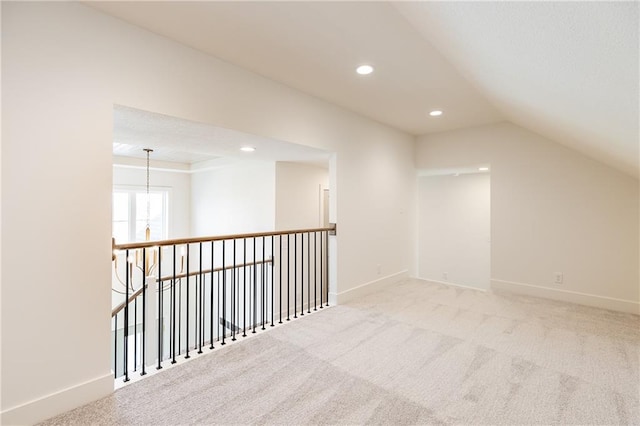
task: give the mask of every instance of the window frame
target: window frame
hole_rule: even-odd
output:
[[[146,195],[146,186],[134,185],[113,185],[112,190],[112,237],[115,222],[113,212],[113,198],[116,193],[126,193],[128,198],[128,212],[127,216],[128,232],[128,241],[115,241],[119,244],[139,242],[136,238],[137,210],[137,202],[136,198],[138,194],[142,194]],[[149,194],[158,193],[162,194],[162,234],[160,239],[169,239],[169,224],[171,188],[160,186],[149,186]]]

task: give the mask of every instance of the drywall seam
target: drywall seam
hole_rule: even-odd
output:
[[[614,298],[560,289],[556,289],[529,284],[508,281],[504,280],[491,279],[491,290],[501,290],[521,294],[557,300],[600,308],[639,315],[640,315],[640,302]]]

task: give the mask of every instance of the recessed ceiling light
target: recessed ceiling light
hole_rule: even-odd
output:
[[[429,115],[434,117],[436,116],[440,116],[444,113],[440,110],[434,110],[430,112]]]
[[[479,167],[478,170],[481,171],[489,171],[489,167]]]
[[[253,147],[247,146],[245,146],[239,149],[242,151],[245,152],[254,152],[256,149]]]
[[[357,73],[361,75],[366,75],[371,74],[374,70],[372,66],[368,65],[360,65],[356,70]]]

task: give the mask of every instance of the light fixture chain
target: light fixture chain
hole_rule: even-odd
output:
[[[154,150],[147,148],[144,149],[147,155],[146,170],[146,190],[147,212],[146,223],[145,238],[148,242],[150,239],[150,212],[151,208],[150,203],[150,154]]]

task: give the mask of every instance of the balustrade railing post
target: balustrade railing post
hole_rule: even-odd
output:
[[[326,306],[329,306],[329,267],[328,262],[329,264],[329,231],[325,231],[325,243],[326,247],[325,252],[325,273],[327,282],[326,285]]]
[[[125,254],[126,258],[125,289],[124,321],[124,340],[123,344],[124,354],[123,366],[124,368],[125,382],[129,381],[128,370],[128,347],[129,307],[129,285],[131,272],[132,263],[129,258],[129,250],[126,250]]]
[[[274,320],[274,277],[275,257],[274,251],[275,245],[274,240],[275,236],[272,235],[271,238],[271,327],[275,327]]]
[[[162,369],[163,347],[163,338],[164,334],[163,319],[163,311],[164,313],[163,304],[164,290],[161,272],[162,272],[161,263],[162,265],[162,246],[158,246],[158,265],[157,263],[158,273],[159,285],[157,285],[158,297],[158,312],[157,335],[157,365],[156,369]],[[157,284],[154,279],[154,285]]]
[[[282,268],[283,264],[282,247],[282,235],[280,235],[279,238],[279,259],[278,257],[279,271],[279,324],[282,324],[282,312],[283,314],[282,307]]]
[[[221,346],[226,344],[225,340],[226,330],[226,271],[225,267],[226,263],[226,242],[224,239],[222,242],[222,304],[222,339]]]
[[[257,279],[256,256],[257,252],[256,247],[256,239],[254,236],[253,241],[253,319],[252,323],[253,329],[252,334],[256,334],[257,312]]]
[[[213,345],[214,337],[214,330],[213,332],[214,324],[214,272],[215,268],[214,247],[214,240],[211,243],[211,262],[210,285],[210,350],[214,349],[214,343]]]
[[[307,248],[308,246],[307,253],[307,290],[308,298],[307,309],[307,313],[311,313],[310,306],[311,306],[310,302],[311,302],[310,294],[311,294],[310,290],[311,278],[311,234],[307,232]]]
[[[142,252],[142,296],[142,327],[141,350],[141,369],[142,367],[141,376],[146,374],[145,366],[146,360],[146,342],[145,340],[147,336],[146,333],[146,305],[147,307],[146,299],[147,281],[146,272],[147,259],[146,255],[147,253],[147,249],[143,247]],[[136,333],[136,343],[138,341]],[[137,312],[137,306],[136,309]]]
[[[172,328],[170,337],[172,364],[176,364],[176,313],[177,309],[176,304],[176,289],[177,285],[176,281],[177,273],[177,246],[173,244],[173,278],[171,282],[171,293],[172,291],[171,300],[171,315],[172,319],[171,328]]]
[[[323,282],[324,284],[323,275],[323,261],[324,257],[323,252],[324,254],[323,247],[323,236],[321,231],[320,233],[320,307],[322,310],[323,306]]]
[[[137,353],[138,340],[137,325],[138,298],[136,296],[133,301],[134,307],[134,320],[133,335],[134,339],[133,345],[134,353],[133,368],[133,372],[137,371],[138,358]],[[133,287],[131,291],[135,290]],[[132,279],[133,281],[133,276]]]
[[[262,238],[262,253],[261,276],[261,310],[262,326],[262,330],[265,330],[265,323],[267,319],[266,316],[266,295],[265,272],[265,245],[266,243],[264,235]]]
[[[203,267],[202,265],[203,261],[202,256],[202,243],[199,243],[199,314],[198,321],[199,329],[198,336],[198,354],[202,354],[202,347],[204,335],[204,295]]]
[[[247,267],[246,262],[246,249],[247,241],[246,237],[243,241],[243,333],[242,337],[246,337],[246,323],[247,319],[246,304],[247,299],[246,294]]]
[[[182,338],[181,340],[183,326],[182,328],[182,299],[183,291],[182,293],[183,283],[182,278],[179,278],[177,284],[177,291],[178,295],[177,302],[177,354],[178,356],[182,354],[182,344],[181,346]]]
[[[317,232],[314,231],[313,236],[314,234],[314,289],[314,311],[317,311],[317,256],[318,258],[317,249]]]
[[[300,258],[301,264],[301,316],[304,316],[304,233],[301,233],[301,254]]]
[[[186,243],[186,274],[185,278],[186,286],[186,315],[185,319],[186,327],[186,332],[185,337],[186,343],[185,348],[186,352],[185,359],[190,359],[189,350],[189,316],[190,294],[190,285],[189,281],[190,273],[189,275],[190,265],[190,244]]]
[[[230,322],[232,341],[236,341],[235,327],[234,323],[236,314],[236,308],[235,304],[236,296],[235,292],[236,290],[236,266],[235,268],[236,260],[236,238],[233,241],[233,267],[231,270],[232,274],[231,303],[231,320]]]
[[[118,351],[117,353],[118,345],[117,343],[118,339],[118,315],[117,313],[114,317],[114,370],[114,379],[118,377],[117,372],[117,367]]]
[[[220,274],[221,272],[219,269],[216,274],[217,276],[217,297],[218,295],[217,302],[217,319],[216,323],[217,339],[219,342],[221,339],[220,333],[221,327],[221,322],[220,324],[221,314],[221,302],[222,298],[221,294],[222,290]]]
[[[145,293],[143,289],[143,303],[144,307],[143,328],[143,375],[145,374],[144,365],[153,366],[158,359],[158,366],[161,362],[160,355],[160,346],[157,347],[157,352],[154,343],[160,341],[159,332],[161,323],[155,321],[157,311],[155,303],[148,303],[144,302],[145,298]],[[151,275],[146,277],[146,286],[149,294],[154,295],[157,290],[161,294],[161,285],[158,287],[158,282],[155,276]],[[146,322],[147,327],[144,326]],[[144,361],[146,358],[146,364]]]
[[[286,321],[290,321],[290,263],[290,256],[291,252],[290,247],[290,234],[287,234],[287,243],[286,247],[287,251],[287,317]]]
[[[297,269],[297,262],[298,258],[297,253],[297,233],[293,233],[294,243],[294,249],[293,253],[294,261],[294,314],[293,318],[297,318],[297,280],[298,276]]]

